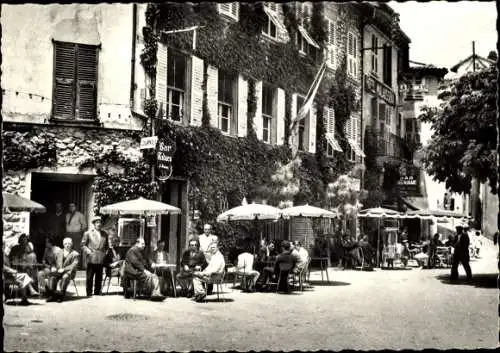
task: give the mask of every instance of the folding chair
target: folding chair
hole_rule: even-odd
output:
[[[279,266],[279,274],[277,282],[269,282],[270,286],[276,285],[276,293],[280,292],[280,288],[284,287],[285,288],[284,292],[288,292],[289,290],[288,279],[293,265],[286,263],[280,263]]]

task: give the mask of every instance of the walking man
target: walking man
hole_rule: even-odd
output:
[[[457,230],[456,241],[454,245],[454,251],[451,270],[450,280],[458,280],[458,266],[460,262],[463,266],[467,276],[467,280],[471,280],[472,276],[471,269],[469,263],[470,258],[469,255],[469,250],[470,240],[467,233],[462,226],[457,226],[456,229]]]
[[[84,256],[87,263],[86,274],[86,291],[88,297],[92,296],[93,282],[95,276],[94,295],[102,295],[101,291],[103,268],[104,258],[108,248],[108,237],[106,233],[101,230],[101,218],[98,216],[92,219],[93,229],[84,233],[81,244],[82,250],[82,257]]]

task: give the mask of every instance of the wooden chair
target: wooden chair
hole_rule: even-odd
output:
[[[106,283],[106,280],[108,280],[108,284],[107,286],[106,293],[109,293],[109,289],[111,281],[113,277],[116,277],[118,281],[117,283],[119,283],[116,285],[120,285],[121,269],[123,263],[122,259],[118,267],[119,268],[114,268],[106,267],[104,268],[105,274],[105,276],[102,284],[102,288],[104,288]]]
[[[290,273],[291,277],[293,286],[295,287],[297,282],[298,282],[300,291],[303,291],[303,285],[307,278],[309,270],[310,258],[309,256],[308,258],[305,265],[301,270],[299,273]]]
[[[208,284],[207,283],[215,284],[216,286],[217,297],[217,301],[220,301],[220,297],[218,296],[223,294],[222,286],[223,288],[223,283],[226,272],[225,270],[220,274],[216,274],[212,275],[210,279],[204,283]]]
[[[279,274],[277,282],[269,282],[270,287],[271,286],[276,286],[276,293],[280,292],[280,287],[286,289],[282,292],[288,292],[289,290],[288,278],[292,269],[292,265],[287,263],[280,263],[279,266]]]
[[[10,279],[5,279],[4,277],[4,303],[5,303],[9,300],[14,300],[15,306],[16,304],[17,306],[17,301],[15,301],[16,298],[17,300],[17,292],[18,292],[20,288],[18,283],[14,280]],[[6,295],[8,289],[9,290],[9,294],[8,298]]]

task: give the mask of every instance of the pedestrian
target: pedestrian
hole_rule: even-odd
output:
[[[471,280],[472,276],[471,269],[469,263],[470,259],[469,254],[469,248],[470,240],[466,231],[465,231],[463,226],[457,226],[456,229],[457,230],[456,241],[454,245],[454,252],[452,262],[451,272],[450,276],[450,280],[458,280],[458,265],[461,263],[465,271],[467,276],[467,280]]]
[[[82,252],[84,257],[87,264],[86,269],[86,291],[88,297],[92,296],[92,290],[95,295],[102,295],[101,290],[104,258],[108,249],[108,236],[105,232],[101,230],[101,217],[97,216],[92,219],[93,229],[90,230],[84,233],[81,243]],[[94,278],[95,276],[95,284],[93,287]]]

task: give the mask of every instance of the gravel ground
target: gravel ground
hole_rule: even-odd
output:
[[[216,302],[216,296],[210,296],[208,303],[195,303],[185,298],[169,298],[160,303],[143,300],[127,300],[118,295],[87,298],[75,298],[62,303],[47,303],[43,300],[33,299],[34,305],[26,307],[6,305],[4,320],[4,351],[125,351],[256,350],[278,350],[405,349],[493,348],[498,346],[498,290],[496,284],[497,266],[495,249],[492,244],[484,249],[482,258],[471,263],[475,280],[465,284],[463,268],[459,271],[461,278],[456,285],[447,281],[449,269],[424,270],[420,269],[364,272],[328,270],[332,284],[321,284],[321,275],[314,271],[311,277],[312,289],[287,295],[270,293],[242,293],[228,284],[224,288],[224,302]],[[79,292],[84,294],[84,288],[79,286]]]

